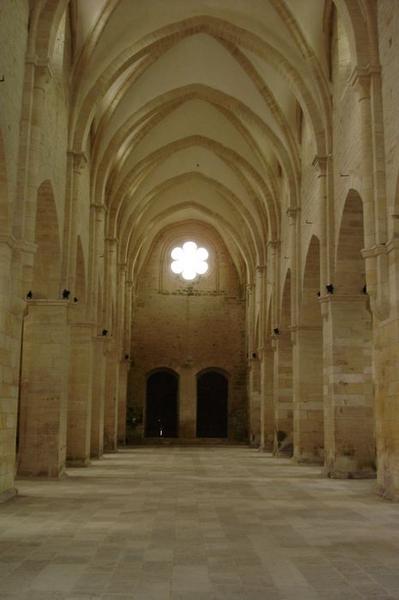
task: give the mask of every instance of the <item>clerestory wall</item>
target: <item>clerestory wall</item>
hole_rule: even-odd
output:
[[[178,373],[180,378],[179,389],[180,417],[179,438],[193,438],[196,434],[196,375],[203,370],[213,367],[226,372],[229,383],[228,416],[228,435],[231,440],[247,440],[246,366],[245,345],[245,302],[236,269],[223,242],[214,230],[198,223],[192,222],[179,225],[167,230],[159,237],[154,245],[138,282],[134,316],[132,326],[132,365],[128,395],[128,412],[145,416],[146,375],[154,369],[166,367]],[[209,273],[190,285],[170,271],[170,250],[190,239],[209,249]]]

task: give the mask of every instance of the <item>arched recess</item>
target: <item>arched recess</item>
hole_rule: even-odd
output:
[[[55,299],[60,297],[60,277],[61,257],[59,231],[58,221],[56,208],[52,186],[50,181],[46,180],[39,186],[37,194],[36,224],[35,231],[35,241],[37,248],[34,260],[32,290],[34,299]]]
[[[288,270],[285,281],[282,297],[280,328],[279,329],[277,354],[275,365],[275,437],[275,453],[278,455],[286,455],[291,456],[293,451],[293,363],[291,333],[290,329],[291,325],[291,272]]]
[[[152,438],[174,438],[178,436],[178,399],[179,377],[177,373],[171,369],[165,368],[159,368],[152,371],[147,375],[146,388],[145,421],[145,436]]]
[[[228,379],[227,375],[223,370],[216,368],[208,368],[197,373],[197,412],[196,433],[198,438],[228,438]]]
[[[313,461],[322,463],[324,454],[324,424],[323,401],[323,342],[322,321],[319,298],[320,292],[320,242],[316,236],[312,236],[307,253],[304,274],[302,300],[300,310],[300,325],[298,329],[296,346],[297,356],[296,391],[299,397],[295,398],[294,421],[294,456],[301,461]]]
[[[9,233],[10,221],[9,209],[8,192],[7,170],[6,165],[6,159],[4,146],[1,131],[0,133],[0,235],[6,235]]]
[[[365,281],[365,267],[361,252],[364,246],[363,204],[360,195],[352,189],[347,196],[342,217],[337,248],[335,292],[330,299],[332,322],[332,370],[334,377],[331,388],[332,392],[326,417],[325,426],[329,433],[326,437],[326,470],[333,476],[346,476],[351,477],[372,474],[375,468],[375,452],[374,407],[372,349],[372,319]]]

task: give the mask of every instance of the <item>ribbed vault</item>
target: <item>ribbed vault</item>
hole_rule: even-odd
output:
[[[298,137],[298,115],[308,120],[313,139],[314,155],[325,156],[329,150],[330,104],[325,24],[328,5],[318,0],[303,1],[273,0],[252,2],[250,12],[246,3],[223,0],[213,3],[175,2],[165,10],[165,4],[159,0],[149,3],[127,0],[76,2],[72,4],[75,58],[72,75],[72,107],[70,123],[70,146],[73,152],[89,154],[91,167],[91,191],[96,203],[107,208],[107,235],[119,242],[119,261],[127,263],[131,273],[140,267],[156,235],[165,227],[181,219],[199,219],[215,227],[227,244],[239,271],[245,266],[245,279],[253,277],[257,265],[265,264],[267,243],[280,239],[282,210],[298,207],[301,182],[300,141]]]

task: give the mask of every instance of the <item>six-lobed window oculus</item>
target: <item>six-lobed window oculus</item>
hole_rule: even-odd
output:
[[[171,267],[172,272],[179,275],[185,280],[190,281],[195,279],[199,275],[205,274],[208,270],[208,264],[207,262],[209,254],[207,250],[202,247],[198,247],[196,243],[192,241],[187,241],[180,247],[175,247],[171,252],[171,257],[173,260]]]

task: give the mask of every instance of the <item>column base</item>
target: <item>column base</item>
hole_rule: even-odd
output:
[[[267,454],[273,454],[273,446],[271,445],[261,445],[258,447],[258,451]]]
[[[370,461],[362,461],[354,457],[344,456],[339,456],[334,459],[329,461],[327,459],[324,469],[324,476],[334,479],[375,479],[377,476],[376,470]]]
[[[376,473],[373,471],[368,471],[364,470],[358,471],[345,471],[335,470],[331,471],[325,469],[324,472],[325,476],[332,479],[376,479]]]
[[[324,458],[318,455],[302,455],[296,456],[294,455],[292,459],[296,464],[313,465],[322,466],[324,463]]]
[[[6,502],[14,497],[18,494],[18,492],[17,488],[10,488],[10,489],[3,491],[0,495],[0,503],[2,503]]]
[[[48,475],[41,473],[34,473],[26,471],[18,471],[16,479],[19,480],[26,480],[49,481],[54,481],[61,480],[67,477],[65,470],[63,470],[59,473],[54,475],[52,474]]]
[[[398,502],[399,502],[399,492],[398,488],[385,486],[381,484],[377,484],[376,487],[376,493],[384,499],[391,501]]]
[[[90,459],[95,460],[99,460],[103,457],[103,453],[102,451],[100,452],[95,452],[91,453],[90,458]]]
[[[90,464],[90,459],[88,458],[83,458],[81,459],[68,459],[66,463],[67,468],[78,468],[82,467],[84,468],[89,466]]]
[[[273,452],[273,456],[277,458],[278,458],[292,459],[293,455],[292,450],[288,449],[283,448],[285,449],[281,449],[274,451]]]

